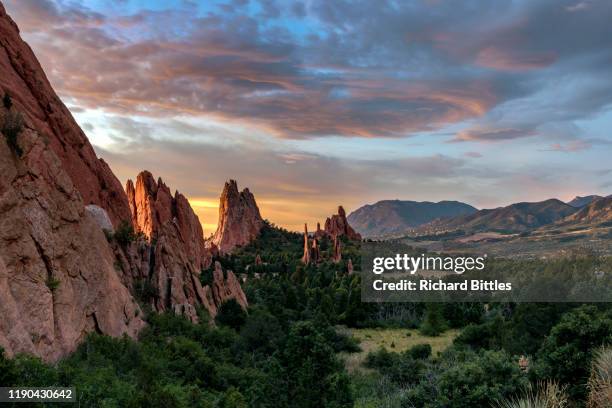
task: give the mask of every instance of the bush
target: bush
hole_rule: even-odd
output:
[[[60,284],[60,280],[56,278],[52,277],[49,277],[46,282],[47,287],[48,287],[51,292],[55,291],[59,286]]]
[[[537,355],[536,370],[539,377],[543,379],[552,379],[568,385],[568,394],[572,400],[584,400],[586,396],[585,384],[589,379],[591,361],[596,351],[600,346],[612,344],[612,317],[609,312],[601,312],[595,306],[585,305],[566,313],[558,324],[553,327]]]
[[[127,220],[123,220],[117,228],[113,236],[116,242],[122,246],[126,246],[130,243],[136,240],[137,236],[134,232],[133,226]]]
[[[415,359],[426,359],[430,357],[432,352],[432,350],[431,345],[427,344],[417,344],[411,348],[406,352],[409,356]]]
[[[374,368],[379,369],[393,366],[394,360],[398,357],[397,353],[393,353],[388,351],[384,348],[380,348],[377,352],[369,352],[366,357],[364,361],[364,365],[368,368]]]
[[[242,326],[243,326],[246,320],[246,313],[235,299],[230,299],[223,303],[219,309],[218,313],[215,320],[218,324],[227,326],[237,330]]]
[[[422,335],[434,337],[438,336],[444,332],[448,327],[443,315],[443,305],[439,303],[429,303],[427,307],[424,320],[420,327],[420,331]]]
[[[24,153],[18,144],[17,138],[23,129],[24,125],[24,121],[23,117],[20,112],[10,111],[3,116],[0,130],[6,138],[8,146],[19,156],[20,156]]]

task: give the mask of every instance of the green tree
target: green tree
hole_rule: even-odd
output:
[[[223,303],[219,309],[217,316],[216,315],[215,320],[218,324],[227,326],[237,330],[245,323],[246,319],[246,313],[240,305],[236,300],[232,298]]]
[[[537,355],[537,375],[543,379],[552,379],[568,385],[568,395],[575,400],[583,400],[586,395],[585,385],[588,381],[591,362],[593,354],[598,347],[612,344],[612,318],[609,311],[601,311],[591,305],[584,305],[565,314],[557,325],[552,328],[549,336],[547,337]]]
[[[444,318],[443,311],[443,305],[440,303],[428,303],[426,310],[424,319],[420,327],[420,331],[423,335],[428,336],[438,336],[446,330],[447,330],[448,326]]]
[[[285,369],[285,376],[287,380],[287,394],[292,407],[307,408],[315,408],[327,406],[342,407],[348,407],[352,406],[351,392],[343,370],[342,363],[337,359],[333,350],[326,341],[324,337],[310,321],[296,323],[291,329],[282,356],[282,363]]]

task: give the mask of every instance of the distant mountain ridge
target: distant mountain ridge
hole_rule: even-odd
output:
[[[594,200],[589,204],[583,207],[576,212],[563,219],[560,223],[565,225],[566,224],[596,225],[605,223],[612,222],[612,196],[600,197]]]
[[[604,197],[597,195],[590,195],[586,196],[577,196],[566,204],[577,208],[581,208],[590,204],[594,201]]]
[[[363,206],[352,212],[348,217],[349,224],[364,237],[379,237],[404,233],[408,230],[438,219],[472,214],[479,210],[468,204],[457,201],[423,202],[396,200],[384,200],[376,203]]]
[[[578,211],[578,209],[557,199],[551,199],[539,202],[522,202],[494,209],[484,209],[469,215],[435,221],[422,227],[422,230],[449,231],[462,229],[467,232],[497,231],[511,233],[518,233],[557,222]]]

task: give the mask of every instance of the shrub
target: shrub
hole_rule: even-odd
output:
[[[584,385],[588,380],[591,360],[598,347],[602,345],[612,344],[612,315],[608,312],[599,311],[594,305],[584,305],[565,314],[559,323],[553,327],[537,355],[536,366],[536,371],[539,378],[552,379],[568,385],[567,392],[572,400],[583,400],[587,397]]]
[[[56,278],[52,277],[49,277],[46,282],[47,287],[48,287],[51,292],[55,291],[59,286],[60,284],[60,280]]]
[[[438,336],[444,332],[448,327],[443,315],[442,304],[436,303],[430,303],[427,307],[425,317],[423,322],[420,327],[420,332],[424,335],[433,337]]]
[[[417,344],[411,348],[406,352],[409,356],[415,359],[426,359],[430,357],[432,352],[432,350],[431,345],[427,344]]]
[[[116,242],[122,246],[126,246],[130,243],[136,240],[137,236],[134,232],[133,226],[127,220],[123,220],[117,228],[113,236]]]
[[[218,324],[227,326],[237,330],[245,323],[246,319],[246,313],[235,299],[229,299],[221,305],[215,320]]]
[[[2,117],[1,131],[4,135],[6,137],[7,143],[13,152],[20,156],[24,153],[18,144],[17,140],[18,136],[22,131],[24,126],[24,122],[23,117],[20,112],[9,111]]]
[[[375,368],[379,369],[392,366],[394,362],[394,360],[398,357],[397,353],[393,353],[388,351],[384,348],[380,348],[377,352],[369,352],[365,358],[364,365],[368,368]]]
[[[538,388],[535,392],[531,386],[531,384],[527,389],[526,395],[520,398],[504,400],[498,402],[498,408],[563,408],[567,406],[568,401],[567,396],[565,393],[565,388],[560,386],[555,382],[546,382],[538,385]]]
[[[587,403],[588,408],[603,408],[612,406],[612,348],[601,348],[595,355],[592,364],[591,373],[588,385],[589,393]]]

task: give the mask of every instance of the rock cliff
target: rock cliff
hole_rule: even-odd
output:
[[[29,47],[21,39],[17,28],[0,3],[0,95],[10,94],[10,103],[0,105],[1,136],[0,136],[0,345],[10,355],[19,352],[32,353],[50,361],[69,353],[92,331],[117,336],[125,334],[135,336],[144,323],[140,317],[140,309],[115,270],[113,253],[98,222],[84,205],[94,204],[107,212],[106,217],[118,223],[120,219],[129,219],[129,206],[119,184],[104,162],[97,159],[91,146],[49,84],[39,64]]]
[[[115,227],[122,220],[129,220],[130,216],[128,204],[121,184],[104,161],[98,158],[84,133],[79,127],[66,107],[53,90],[43,70],[29,46],[20,37],[18,27],[6,13],[0,2],[0,88],[2,92],[1,98],[6,92],[10,95],[16,108],[20,110],[29,126],[35,130],[59,159],[63,169],[80,195],[85,204],[95,204],[106,210]]]
[[[82,198],[63,166],[61,161],[30,122],[27,121],[17,140],[21,155],[11,148],[4,134],[0,138],[0,316],[0,345],[9,353],[28,352],[52,361],[74,350],[89,332],[93,331],[118,336],[124,334],[134,336],[143,325],[138,306],[114,269],[114,257],[102,229],[84,205]],[[22,109],[19,104],[11,109]]]
[[[246,188],[239,193],[237,184],[235,180],[231,180],[226,182],[220,198],[219,215],[218,227],[212,238],[212,242],[218,249],[222,253],[229,253],[238,246],[246,245],[259,235],[264,223],[252,193]]]
[[[233,272],[216,273],[210,285],[202,287],[199,276],[202,268],[210,265],[210,254],[205,248],[201,224],[184,196],[177,192],[172,196],[169,189],[161,180],[155,181],[150,173],[144,172],[137,178],[136,185],[128,183],[129,198],[107,165],[97,158],[91,145],[51,87],[32,51],[20,38],[18,29],[0,4],[0,155],[0,345],[9,356],[20,352],[31,353],[52,362],[72,352],[88,333],[93,332],[115,336],[127,335],[135,337],[144,324],[140,308],[134,296],[148,298],[155,311],[172,310],[196,320],[196,307],[202,305],[214,316],[222,302],[235,297],[244,308],[248,303]],[[250,212],[257,208],[248,190],[240,195]]]
[[[196,310],[199,305],[203,305],[214,318],[221,303],[230,298],[236,298],[245,309],[247,305],[246,297],[235,275],[229,270],[225,277],[216,264],[211,285],[203,287],[200,282],[200,272],[210,266],[212,255],[205,247],[201,223],[186,198],[179,191],[172,195],[170,188],[160,179],[156,180],[150,172],[144,171],[137,176],[135,184],[129,179],[126,188],[133,225],[141,237],[126,246],[114,246],[121,263],[125,284],[132,286],[136,292],[143,287],[148,287],[146,299],[157,312],[170,310],[183,315],[194,321],[199,320]]]

